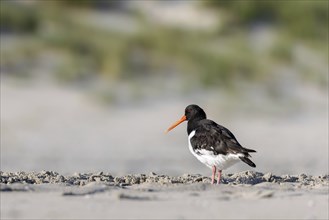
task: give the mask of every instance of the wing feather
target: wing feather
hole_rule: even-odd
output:
[[[256,152],[256,151],[242,147],[235,137],[232,132],[231,132],[226,128],[210,120],[205,119],[200,121],[201,122],[197,128],[195,135],[190,140],[194,150],[199,150],[204,149],[212,152],[216,155],[221,154],[225,155],[231,153],[237,154],[241,153],[246,157],[250,157],[249,152]]]

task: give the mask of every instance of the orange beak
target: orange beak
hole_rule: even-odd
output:
[[[170,126],[165,132],[166,133],[167,133],[183,122],[187,120],[186,116],[185,115],[180,118],[182,119],[180,119]]]

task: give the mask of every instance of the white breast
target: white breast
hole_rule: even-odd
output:
[[[244,156],[241,154],[234,154],[220,155],[222,154],[214,155],[213,151],[208,151],[204,149],[194,151],[190,141],[193,136],[194,136],[196,131],[195,130],[190,133],[188,137],[189,149],[192,154],[201,162],[210,168],[211,168],[215,165],[217,169],[222,170],[227,168],[231,166],[240,161],[239,156]]]

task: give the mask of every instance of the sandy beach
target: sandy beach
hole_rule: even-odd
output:
[[[108,173],[76,173],[66,176],[50,171],[43,171],[38,173],[19,172],[13,173],[1,172],[1,219],[328,219],[328,193],[329,175],[312,176],[304,174],[296,175],[283,175],[279,176],[269,173],[264,174],[259,172],[247,171],[234,174],[225,174],[221,185],[210,185],[210,178],[197,174],[184,174],[180,176],[170,176],[153,173],[118,176],[113,176]]]
[[[248,107],[242,108],[245,112],[234,111],[230,116],[230,105],[224,104],[217,106],[212,102],[218,94],[192,98],[208,108],[209,117],[228,127],[236,134],[243,145],[257,150],[252,159],[258,167],[252,171],[244,171],[250,168],[242,162],[224,172],[222,185],[210,185],[210,170],[195,159],[187,149],[186,126],[178,127],[173,134],[164,135],[163,131],[182,113],[186,103],[190,103],[191,97],[152,104],[141,107],[104,108],[91,102],[87,95],[74,90],[48,85],[33,84],[20,87],[3,77],[1,83],[2,94],[1,141],[1,219],[328,219],[328,190],[328,153],[327,96],[320,93],[308,91],[308,98],[302,111],[297,114],[294,110],[289,114],[277,115],[273,117],[249,114]],[[127,140],[122,138],[127,131],[127,126],[134,131]],[[31,172],[40,170],[55,170],[53,171]],[[136,126],[142,123],[148,126]],[[304,87],[302,95],[305,99]]]

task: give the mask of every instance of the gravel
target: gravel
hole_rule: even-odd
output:
[[[43,184],[47,183],[54,184],[60,184],[82,186],[93,182],[112,185],[125,186],[145,183],[170,184],[189,184],[201,182],[204,183],[211,183],[211,178],[203,176],[199,174],[184,174],[180,176],[170,176],[162,174],[157,174],[153,172],[147,175],[145,174],[137,174],[121,176],[114,176],[109,173],[100,172],[96,173],[75,173],[72,175],[65,176],[53,171],[29,172],[20,171],[18,172],[6,172],[0,171],[0,181],[1,185],[18,183],[27,184]],[[222,177],[222,183],[232,185],[245,184],[254,185],[266,182],[281,184],[286,183],[293,183],[302,186],[311,186],[318,185],[329,186],[329,174],[319,176],[315,176],[303,174],[295,175],[285,175],[277,176],[271,173],[263,173],[251,171],[245,171],[233,174],[224,174]],[[1,187],[1,190],[5,190],[7,187]]]

